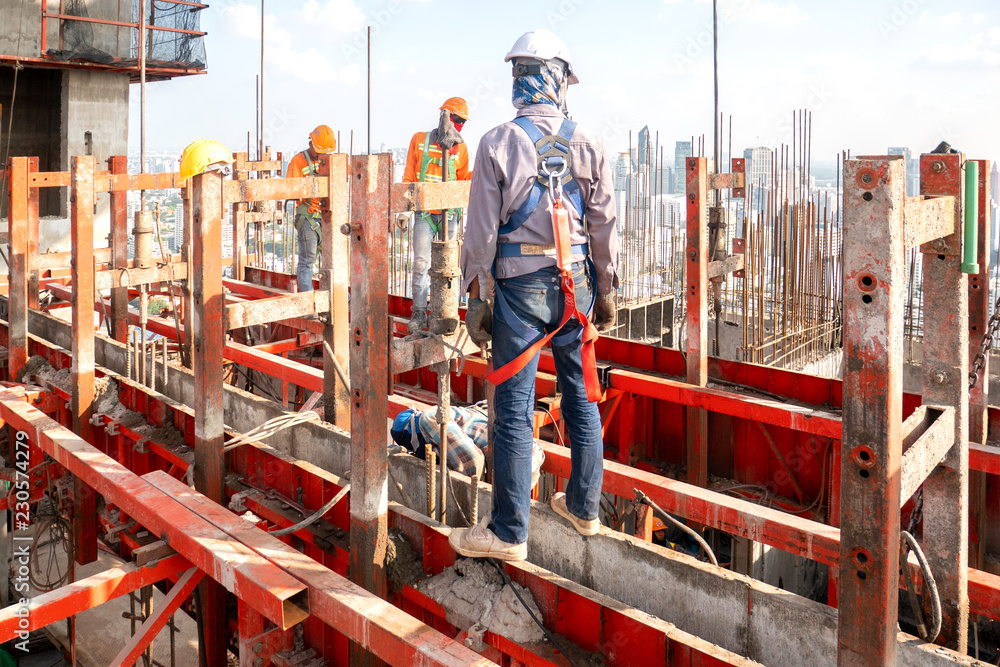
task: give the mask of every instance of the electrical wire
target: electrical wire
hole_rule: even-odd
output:
[[[650,507],[665,520],[677,527],[693,538],[701,547],[704,551],[713,565],[719,566],[719,562],[711,548],[699,534],[684,523],[679,521],[663,510],[653,501],[637,488],[633,488],[636,495],[635,501],[645,504]]]
[[[332,509],[350,490],[350,484],[348,483],[329,501],[325,505],[308,517],[293,525],[285,528],[273,531],[269,531],[268,534],[275,537],[285,536],[296,532],[311,525]]]
[[[561,643],[557,641],[552,633],[540,621],[523,598],[504,569],[503,565],[496,559],[490,558],[488,560],[498,572],[505,583],[510,588],[536,625],[541,629],[552,644],[565,658],[571,667],[576,667],[576,664],[570,659],[569,655],[563,647]]]
[[[557,421],[549,410],[543,406],[539,405],[538,408],[548,415],[548,416],[552,422],[553,429],[558,437],[559,443],[561,446],[566,447],[565,442],[561,430],[558,426],[558,422]]]
[[[913,608],[918,620],[918,631],[922,639],[929,643],[933,643],[940,632],[942,621],[942,612],[939,592],[931,569],[921,548],[911,533],[907,531],[900,531],[901,547],[901,565]],[[907,550],[911,550],[916,556],[924,578],[924,584],[931,594],[932,619],[933,623],[930,633],[926,628],[919,604],[915,602],[915,594],[913,590],[913,583],[907,560]]]
[[[315,411],[285,413],[269,420],[249,431],[230,440],[222,450],[226,452],[253,441],[261,441],[274,435],[284,429],[309,422],[318,422],[322,419]]]

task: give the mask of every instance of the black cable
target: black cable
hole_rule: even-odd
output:
[[[537,626],[542,630],[548,639],[557,650],[562,653],[572,667],[576,667],[575,663],[570,659],[569,655],[560,643],[556,641],[554,636],[541,622],[535,615],[529,606],[523,598],[505,571],[502,565],[495,559],[491,558],[487,560],[495,567],[507,586],[509,586]]]

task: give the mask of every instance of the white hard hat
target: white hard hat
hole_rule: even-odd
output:
[[[551,31],[546,29],[539,29],[527,32],[520,36],[505,57],[505,62],[521,57],[545,60],[560,59],[566,63],[569,75],[568,82],[573,85],[580,81],[573,71],[571,55],[565,43],[555,34]]]

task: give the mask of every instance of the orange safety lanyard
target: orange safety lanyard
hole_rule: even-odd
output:
[[[602,393],[596,367],[596,358],[595,343],[599,336],[597,329],[577,306],[574,281],[572,274],[572,247],[570,242],[569,219],[568,212],[558,199],[554,202],[552,218],[557,264],[560,271],[561,285],[564,296],[564,312],[559,325],[552,331],[531,345],[517,357],[498,369],[492,370],[487,376],[487,380],[495,385],[501,384],[512,377],[526,366],[546,343],[555,336],[572,317],[576,317],[583,327],[581,347],[581,356],[586,393],[589,401],[594,402],[601,400]]]

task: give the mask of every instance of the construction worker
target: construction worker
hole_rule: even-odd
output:
[[[321,249],[321,219],[320,200],[317,198],[297,200],[294,215],[295,228],[298,238],[298,261],[296,274],[299,292],[313,290],[313,270],[317,254]],[[290,160],[285,174],[285,178],[297,178],[317,176],[319,167],[319,156],[336,152],[336,139],[331,128],[326,125],[319,125],[309,134],[309,143],[307,149],[297,154]]]
[[[409,145],[403,179],[404,183],[442,181],[442,146],[448,155],[448,180],[470,180],[468,152],[460,133],[469,116],[468,104],[462,97],[452,97],[445,101],[440,108],[438,127],[427,132],[418,132],[414,134]],[[413,301],[409,331],[414,334],[427,326],[427,306],[429,287],[428,271],[431,258],[431,244],[434,237],[440,233],[444,216],[442,211],[419,211],[413,218],[412,244],[414,253],[412,277],[412,291]],[[448,209],[448,238],[452,240],[457,238],[460,210]],[[405,228],[410,216],[406,213],[398,215],[397,224]]]
[[[452,406],[450,419],[445,426],[448,442],[448,467],[461,474],[481,478],[485,468],[485,453],[489,448],[487,415],[483,406],[464,407]],[[390,430],[393,441],[406,451],[422,459],[425,457],[425,448],[428,442],[439,457],[441,432],[435,409],[423,411],[407,408],[397,415]],[[538,476],[544,458],[544,451],[536,444],[532,454],[533,487],[537,482]]]
[[[234,161],[232,153],[220,143],[213,140],[200,139],[191,143],[183,150],[180,162],[180,183],[195,175],[207,171],[224,169]]]
[[[532,422],[539,349],[550,340],[561,393],[560,407],[569,433],[572,467],[565,494],[559,492],[550,500],[553,509],[583,535],[594,535],[599,529],[598,515],[603,469],[603,448],[600,416],[596,401],[601,398],[593,347],[598,331],[613,327],[616,310],[618,247],[612,175],[601,139],[566,118],[566,97],[569,85],[578,82],[566,44],[549,30],[536,30],[520,36],[504,60],[513,63],[513,104],[518,110],[516,118],[489,131],[481,140],[477,153],[462,253],[463,287],[470,297],[466,321],[470,336],[478,342],[492,341],[493,369],[489,377],[495,388],[493,448],[494,474],[491,522],[452,531],[449,542],[456,552],[466,556],[518,560],[526,558],[530,503],[530,463],[533,439]],[[491,271],[496,281],[492,321],[485,291]]]

